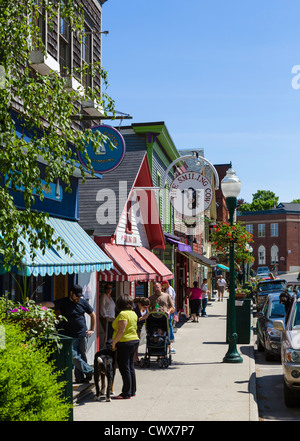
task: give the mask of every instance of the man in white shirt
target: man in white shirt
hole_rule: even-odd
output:
[[[224,279],[223,279],[222,275],[220,275],[218,280],[217,281],[218,299],[218,301],[223,301],[223,298],[224,292],[227,286],[226,280]]]

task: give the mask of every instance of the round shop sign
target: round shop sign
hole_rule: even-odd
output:
[[[210,207],[213,196],[213,190],[210,181],[203,175],[197,172],[190,171],[183,173],[176,178],[175,178],[170,187],[169,194],[170,201],[177,212],[183,215],[183,217],[193,217],[202,213]]]
[[[92,166],[95,173],[106,173],[110,172],[119,166],[124,158],[126,150],[126,147],[124,139],[120,132],[119,132],[114,128],[110,126],[106,125],[101,125],[90,128],[93,132],[97,131],[106,136],[110,141],[107,140],[99,144],[98,148],[94,151],[93,147],[90,142],[86,149],[89,157],[91,161]],[[83,166],[87,167],[87,163],[84,153],[79,152],[79,159]]]

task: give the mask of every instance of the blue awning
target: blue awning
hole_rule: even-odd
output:
[[[25,245],[26,249],[26,253],[23,259],[21,273],[28,276],[32,275],[36,277],[39,275],[43,276],[47,275],[70,274],[82,272],[88,272],[109,270],[113,268],[113,262],[108,257],[93,240],[82,228],[77,222],[69,221],[61,219],[50,217],[48,222],[55,231],[53,238],[61,237],[67,244],[73,256],[65,254],[62,250],[54,249],[54,246],[46,250],[44,255],[40,249],[36,249],[36,256],[33,261],[30,256],[30,247],[28,242],[22,237],[19,238]]]
[[[226,271],[230,271],[230,267],[229,269],[227,266],[220,264],[216,265],[219,266],[217,267]]]

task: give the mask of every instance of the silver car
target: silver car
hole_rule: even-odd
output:
[[[269,361],[275,358],[280,358],[281,344],[281,332],[273,328],[274,321],[281,321],[284,325],[285,317],[285,306],[280,301],[278,294],[269,294],[261,310],[257,315],[257,322],[256,326],[257,334],[257,346],[259,351],[265,351],[265,360]]]
[[[282,331],[281,350],[281,358],[283,370],[284,388],[284,399],[286,406],[291,407],[300,405],[300,296],[298,294],[294,296],[293,302],[288,312],[285,329],[281,321],[275,321],[273,324],[274,329]]]

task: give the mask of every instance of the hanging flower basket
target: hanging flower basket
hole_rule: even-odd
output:
[[[223,223],[220,223],[214,226],[210,234],[210,241],[212,246],[215,251],[224,254],[228,254],[229,250],[231,244],[234,244],[236,261],[252,262],[254,260],[250,253],[247,250],[247,245],[253,242],[253,235],[246,230],[245,226],[238,222],[232,226],[227,222]]]

